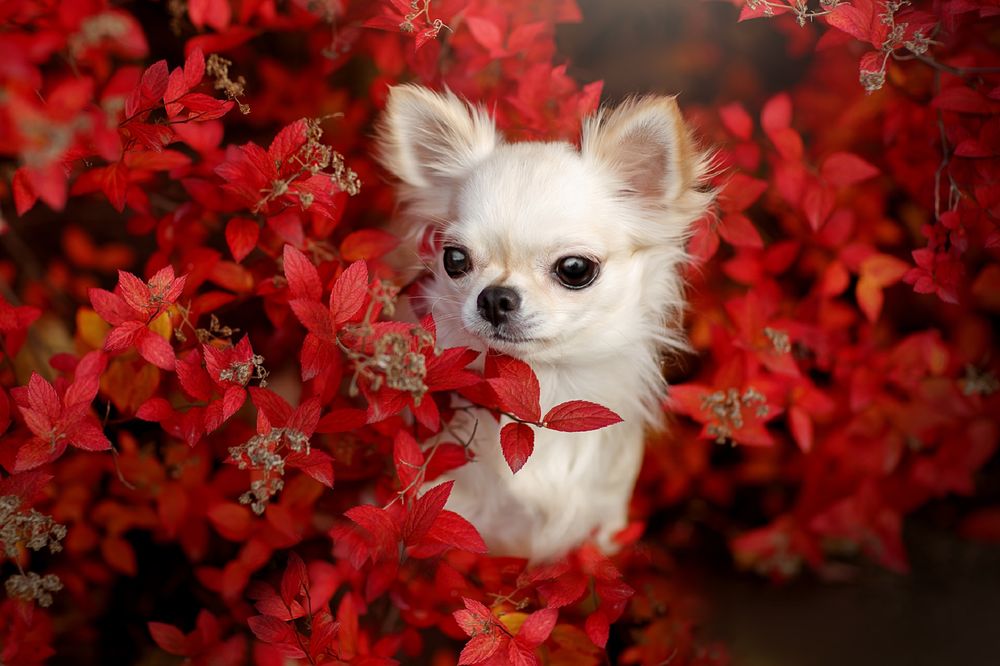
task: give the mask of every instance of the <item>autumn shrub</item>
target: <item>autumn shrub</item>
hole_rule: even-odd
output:
[[[597,108],[602,84],[577,82],[556,47],[555,26],[582,18],[573,0],[376,0],[175,0],[141,3],[0,1],[0,208],[4,256],[0,258],[0,566],[6,594],[0,606],[0,663],[130,663],[173,655],[192,663],[725,664],[725,649],[702,642],[671,553],[697,523],[728,540],[734,564],[778,579],[830,573],[831,564],[860,557],[905,572],[902,519],[933,499],[976,492],[976,475],[997,449],[999,406],[994,318],[1000,307],[1000,114],[1000,33],[995,2],[936,0],[926,2],[738,0],[739,18],[766,21],[799,76],[774,94],[743,80],[742,91],[721,88],[708,104],[682,104],[716,154],[717,207],[690,238],[690,356],[671,361],[670,429],[652,437],[621,552],[610,560],[588,545],[546,566],[490,556],[472,525],[444,508],[451,485],[423,486],[470,457],[462,440],[420,446],[449,423],[458,393],[510,422],[503,445],[513,468],[524,463],[534,428],[592,429],[618,417],[597,405],[574,402],[541,408],[531,368],[498,355],[474,371],[475,351],[437,348],[432,318],[414,326],[391,319],[403,286],[383,259],[397,241],[381,228],[395,202],[370,153],[371,126],[392,83],[415,81],[486,104],[511,139],[576,140],[582,118]],[[987,507],[964,516],[963,534],[998,538],[998,512]],[[699,28],[687,39],[707,45],[706,3],[677,0]]]

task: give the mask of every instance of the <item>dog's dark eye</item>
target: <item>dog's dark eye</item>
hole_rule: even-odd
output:
[[[590,285],[597,276],[597,263],[587,258],[576,256],[570,256],[559,259],[554,268],[558,281],[565,287],[572,289],[581,289]]]
[[[457,278],[467,273],[471,268],[471,262],[466,251],[460,248],[454,247],[445,247],[443,255],[443,263],[446,273],[452,278]]]

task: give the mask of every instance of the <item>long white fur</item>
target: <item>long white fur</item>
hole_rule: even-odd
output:
[[[665,352],[682,348],[683,283],[679,275],[690,225],[707,210],[713,194],[703,187],[709,159],[695,150],[673,97],[649,97],[631,100],[614,110],[600,112],[584,123],[580,150],[566,143],[504,143],[488,114],[448,93],[440,94],[413,85],[392,88],[377,136],[380,160],[399,181],[397,230],[406,240],[399,255],[403,270],[426,273],[422,306],[435,314],[440,346],[492,347],[530,363],[540,381],[542,411],[566,400],[591,400],[615,410],[625,421],[612,427],[583,434],[536,430],[534,452],[517,475],[511,472],[499,448],[499,425],[486,413],[462,412],[452,425],[453,434],[470,437],[475,460],[449,475],[456,481],[448,506],[474,523],[494,554],[521,556],[537,561],[557,557],[590,538],[608,552],[616,548],[612,537],[627,524],[629,502],[641,463],[645,431],[662,426],[663,382],[661,364]],[[536,340],[520,343],[489,342],[490,326],[477,313],[476,298],[489,285],[507,285],[521,293],[524,331]],[[419,241],[429,227],[472,253],[473,271],[455,281],[444,273],[440,254],[419,257]],[[556,282],[551,267],[567,254],[599,258],[600,275],[589,288],[570,291]]]

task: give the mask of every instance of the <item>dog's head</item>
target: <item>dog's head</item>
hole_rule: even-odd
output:
[[[486,111],[467,105],[451,94],[438,94],[416,86],[393,87],[377,137],[381,162],[400,180],[401,224],[410,261],[433,273],[424,294],[441,330],[467,334],[471,339],[454,336],[445,342],[484,345],[527,360],[548,361],[616,355],[626,346],[673,342],[683,300],[678,271],[688,230],[709,204],[712,196],[700,189],[707,164],[703,155],[695,152],[675,101],[665,96],[632,100],[614,110],[600,113],[584,124],[580,150],[567,143],[505,143]]]

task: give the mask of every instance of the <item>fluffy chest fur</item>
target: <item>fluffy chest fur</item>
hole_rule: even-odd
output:
[[[492,553],[522,556],[535,560],[546,560],[558,556],[588,539],[593,539],[605,550],[614,550],[612,536],[626,525],[631,492],[641,464],[643,449],[643,429],[640,420],[634,418],[601,430],[581,433],[565,433],[536,429],[534,450],[524,466],[515,475],[504,459],[499,446],[499,429],[506,421],[497,424],[491,415],[481,411],[463,414],[457,431],[471,433],[473,420],[477,421],[471,445],[476,459],[451,474],[456,483],[448,506],[473,522],[484,536]],[[543,389],[543,409],[572,398],[569,392]],[[553,375],[542,372],[539,380],[543,387],[552,387]]]

